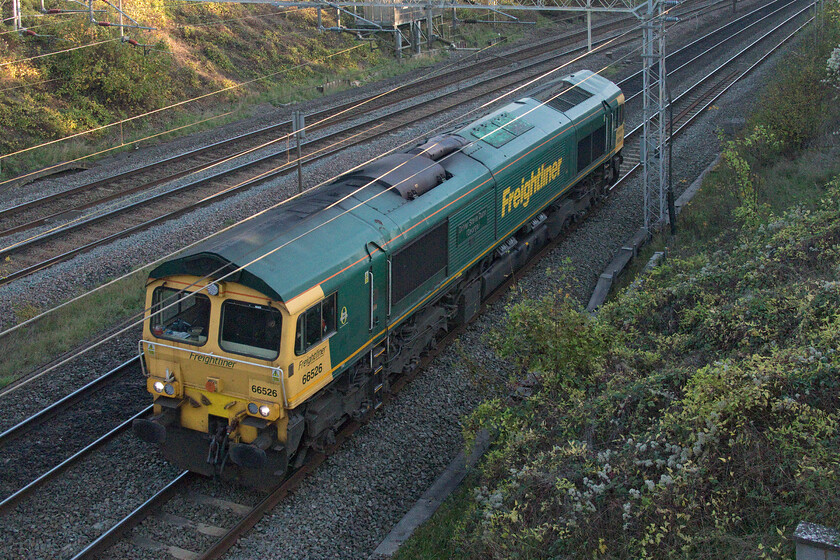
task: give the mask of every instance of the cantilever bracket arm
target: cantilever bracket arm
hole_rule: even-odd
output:
[[[519,21],[519,18],[493,7],[489,7],[488,9],[501,15],[509,18],[515,21]]]

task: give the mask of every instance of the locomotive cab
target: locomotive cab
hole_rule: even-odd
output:
[[[161,445],[164,455],[175,464],[206,475],[221,475],[225,469],[235,471],[238,465],[248,471],[261,471],[250,476],[263,479],[278,472],[285,473],[289,446],[289,421],[286,409],[286,369],[296,346],[296,322],[282,302],[272,300],[252,288],[234,283],[210,283],[197,277],[177,276],[151,281],[147,287],[147,318],[141,343],[148,391],[154,396],[154,417],[136,421],[134,429],[142,439]]]

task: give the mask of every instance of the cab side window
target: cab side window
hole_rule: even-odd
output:
[[[295,351],[297,355],[302,355],[336,331],[336,294],[334,293],[312,306],[299,316],[297,326]]]

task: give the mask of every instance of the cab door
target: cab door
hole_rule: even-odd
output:
[[[369,330],[373,343],[369,351],[368,362],[371,372],[370,397],[375,410],[383,404],[384,395],[388,392],[387,379],[384,369],[385,362],[388,357],[388,346],[387,327],[390,310],[390,255],[379,245],[374,242],[368,242],[367,247],[370,260],[366,277],[369,293]]]
[[[606,151],[609,152],[615,148],[615,117],[614,112],[610,106],[606,101],[602,101],[604,109],[605,130],[606,138]]]
[[[375,242],[368,242],[366,246],[369,257],[368,269],[366,273],[365,282],[368,288],[369,302],[369,331],[372,336],[378,334],[381,330],[386,328],[389,309],[388,287],[390,279],[389,270],[389,255],[385,249]]]

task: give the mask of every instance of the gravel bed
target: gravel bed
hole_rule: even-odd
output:
[[[0,518],[0,540],[3,544],[0,554],[1,559],[38,558],[69,558],[156,492],[177,475],[177,470],[168,464],[157,454],[147,452],[150,448],[131,434],[126,434],[109,443],[103,452],[93,454],[58,478],[35,492],[32,498],[24,501],[13,510]]]
[[[137,355],[137,342],[142,334],[140,328],[134,328],[69,362],[45,374],[40,378],[19,389],[9,391],[0,395],[0,405],[3,411],[0,415],[0,431],[4,431],[94,379],[97,378]],[[0,464],[5,464],[8,454],[4,451]],[[70,433],[76,434],[76,427],[68,427]],[[122,401],[125,405],[130,406],[132,401]],[[136,383],[144,384],[143,380],[135,379]],[[143,385],[141,393],[147,394]]]
[[[467,329],[459,344],[449,348],[374,419],[364,427],[237,546],[229,557],[365,558],[461,448],[461,420],[481,399],[463,363],[462,353],[490,375],[506,376],[510,366],[494,358],[483,342],[485,334],[504,319],[506,300],[501,300]],[[66,557],[100,532],[95,529],[118,519],[174,476],[176,472],[144,444],[127,435],[72,470],[73,474],[53,483],[0,520],[0,534],[5,542],[0,558],[31,557]],[[67,295],[161,256],[234,220],[240,220],[294,193],[297,187],[293,178],[268,184],[214,206],[92,252],[0,290],[0,313],[27,292],[48,299],[55,293]],[[510,300],[553,293],[563,286],[558,274],[546,275],[546,269],[559,270],[569,258],[574,280],[572,294],[585,304],[601,271],[625,240],[639,227],[641,198],[639,181],[631,181],[569,235],[566,240],[511,292]],[[137,333],[130,333],[77,363],[30,385],[29,389],[0,397],[4,423],[14,416],[28,414],[135,353]],[[732,91],[674,144],[676,182],[678,195],[714,157],[718,145],[713,134],[723,121],[744,114],[753,95],[749,95],[768,72],[766,66]],[[308,169],[307,184],[314,184],[379,153],[412,131],[388,136]],[[176,507],[178,515],[215,524],[206,509],[185,504]],[[111,552],[111,557],[154,558],[160,557],[123,543]],[[215,488],[241,503],[249,495],[237,489]],[[182,541],[183,548],[200,549],[202,535]],[[422,126],[431,128],[453,117],[442,114]],[[607,60],[591,60],[568,68],[598,67]],[[141,529],[155,535],[166,530],[150,526]]]
[[[149,405],[145,382],[138,364],[133,371],[112,382],[95,398],[88,399],[80,406],[75,406],[37,427],[4,448],[0,460],[0,500],[21,488],[38,476],[47,471],[89,444],[109,430],[111,426],[117,426]]]

